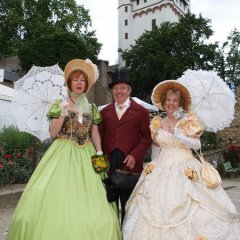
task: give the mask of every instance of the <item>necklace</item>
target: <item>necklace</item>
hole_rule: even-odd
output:
[[[168,130],[170,133],[174,133],[174,128],[177,122],[177,120],[175,119],[171,121],[168,117],[167,115],[166,119],[167,119]]]

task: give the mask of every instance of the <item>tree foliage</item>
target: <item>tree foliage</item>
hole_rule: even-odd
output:
[[[222,44],[218,49],[217,54],[215,65],[215,67],[222,79],[226,81],[231,81],[235,83],[236,85],[240,85],[240,32],[238,32],[235,28],[230,34],[227,39],[227,41]]]
[[[27,42],[24,46],[19,49],[19,53],[18,55],[20,59],[22,64],[22,68],[26,71],[30,69],[33,64],[37,66],[50,66],[58,63],[61,68],[63,69],[67,62],[72,59],[77,58],[90,58],[93,62],[97,62],[97,57],[98,52],[89,47],[84,38],[78,37],[73,33],[56,33],[40,38],[36,40]]]
[[[167,22],[160,25],[160,27],[156,27],[151,31],[146,31],[140,38],[136,40],[135,45],[125,51],[119,50],[125,63],[125,67],[129,72],[134,85],[135,95],[141,97],[145,97],[151,93],[152,89],[157,83],[167,79],[175,79],[181,76],[186,69],[194,69],[192,70],[203,69],[208,70],[213,69],[213,61],[214,63],[216,49],[218,45],[216,44],[207,43],[207,41],[213,33],[209,24],[211,20],[204,19],[201,15],[197,17],[193,14],[188,13],[185,17],[180,19],[179,23],[171,23]]]
[[[90,31],[89,29],[91,25],[91,20],[87,9],[86,11],[82,5],[78,6],[75,0],[40,0],[42,1],[34,0],[10,0],[6,1],[0,1],[0,57],[15,54],[17,54],[18,50],[24,45],[29,45],[31,42],[43,37],[45,37],[54,33],[59,33],[72,32],[84,43],[88,42],[88,50],[93,54],[98,54],[100,50],[101,44],[98,43],[95,35],[95,31]]]
[[[197,18],[195,14],[187,14],[186,16],[180,19],[179,23],[176,24],[173,31],[175,37],[174,42],[175,42],[173,50],[177,52],[174,53],[176,56],[184,66],[184,68],[195,70],[201,69],[206,70],[213,70],[213,64],[215,57],[215,53],[218,46],[217,43],[212,44],[207,41],[213,34],[210,23],[210,20],[203,18],[200,14]]]

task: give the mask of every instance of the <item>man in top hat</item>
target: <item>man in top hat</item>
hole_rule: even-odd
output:
[[[100,132],[102,140],[102,146],[104,153],[109,156],[110,166],[110,174],[117,169],[126,169],[131,172],[140,174],[143,169],[143,164],[144,156],[152,142],[151,135],[149,127],[150,123],[149,114],[147,110],[130,98],[130,96],[132,89],[132,85],[126,72],[118,71],[113,74],[112,79],[112,83],[108,85],[112,92],[114,102],[102,109],[101,114],[103,119],[100,126]],[[118,193],[119,195],[121,206],[121,213],[122,221],[125,214],[125,205],[133,189],[119,189]]]

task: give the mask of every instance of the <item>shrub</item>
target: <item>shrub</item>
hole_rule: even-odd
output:
[[[205,131],[202,135],[201,137],[201,141],[202,151],[206,151],[216,149],[216,140],[217,142],[216,134],[212,132]]]
[[[32,173],[32,169],[33,151],[32,149],[28,149],[23,152],[16,152],[12,154],[1,152],[0,155],[0,183],[1,185],[11,183],[23,183],[27,182],[30,177]]]
[[[5,153],[12,153],[16,151],[16,150],[21,152],[27,149],[31,148],[32,142],[32,137],[29,133],[21,132],[14,126],[9,126],[11,127],[4,127],[0,132],[0,145],[4,150]]]
[[[20,132],[15,126],[9,126],[11,127],[3,128],[0,132],[0,185],[11,183],[23,183],[27,182],[36,166],[37,166],[38,160],[40,159],[51,143],[51,140],[43,142],[34,137],[30,133]]]
[[[224,158],[225,162],[230,161],[233,168],[234,167],[238,167],[240,163],[240,146],[236,145],[233,145],[229,147],[224,151]]]

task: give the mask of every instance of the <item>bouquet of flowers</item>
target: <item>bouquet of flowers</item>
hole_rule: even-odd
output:
[[[98,173],[107,172],[109,168],[109,163],[107,155],[93,155],[91,158],[94,169],[96,173]]]

